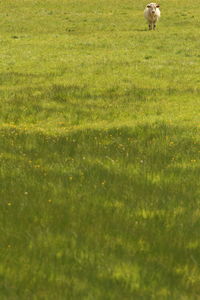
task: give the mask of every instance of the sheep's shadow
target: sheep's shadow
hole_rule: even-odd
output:
[[[146,29],[135,29],[135,31],[140,32],[144,32],[149,31],[149,30],[145,28]]]

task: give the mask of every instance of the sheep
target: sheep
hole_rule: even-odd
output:
[[[159,7],[161,6],[155,3],[151,3],[147,5],[144,11],[144,16],[147,20],[149,24],[149,30],[155,30],[156,28],[156,23],[160,17],[161,13],[160,14],[160,10]]]

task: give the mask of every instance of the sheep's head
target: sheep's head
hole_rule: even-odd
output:
[[[156,10],[156,9],[160,7],[161,6],[155,3],[151,3],[147,5],[148,10],[149,8],[150,13],[155,14]]]

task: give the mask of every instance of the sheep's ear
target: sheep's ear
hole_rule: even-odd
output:
[[[159,4],[155,6],[158,8],[161,6]]]
[[[147,4],[147,8],[150,8],[152,6],[148,5]]]

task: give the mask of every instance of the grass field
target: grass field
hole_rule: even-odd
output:
[[[200,137],[200,42],[199,38],[200,12],[198,1],[174,0],[170,2],[160,1],[162,17],[156,31],[149,32],[142,13],[147,2],[136,0],[7,0],[0,2],[0,197],[0,226],[1,230],[0,245],[0,299],[45,299],[123,300],[142,299],[200,299],[200,241],[199,237],[200,223]]]

